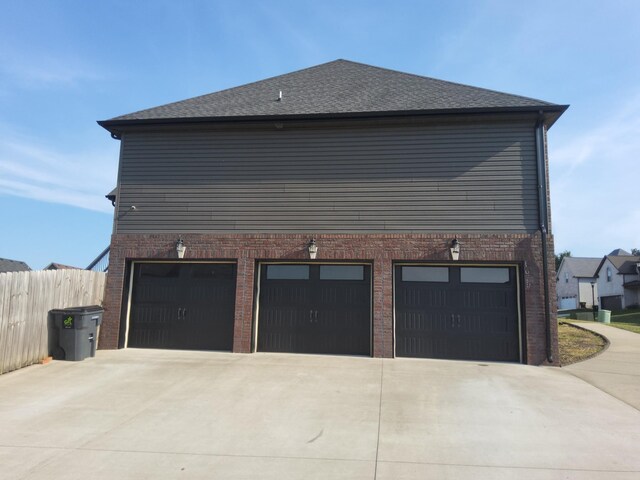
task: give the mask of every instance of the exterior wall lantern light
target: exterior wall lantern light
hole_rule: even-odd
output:
[[[182,238],[180,237],[176,243],[176,251],[179,259],[183,259],[186,249]]]
[[[318,248],[315,239],[313,239],[309,242],[308,246],[308,249],[309,255],[312,260],[316,259]]]
[[[450,251],[452,259],[452,260],[456,261],[459,259],[460,249],[460,243],[457,238],[456,239],[455,237],[451,243]]]

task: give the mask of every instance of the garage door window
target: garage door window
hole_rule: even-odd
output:
[[[500,284],[509,283],[509,268],[469,268],[461,267],[461,283],[487,283]]]
[[[233,279],[235,274],[235,265],[231,264],[197,264],[192,267],[190,278],[207,279]]]
[[[309,265],[269,265],[267,268],[267,279],[272,280],[309,280]]]
[[[180,266],[176,264],[163,263],[159,263],[155,264],[141,264],[139,267],[139,273],[140,277],[147,278],[151,277],[154,278],[177,278],[180,273]]]
[[[449,267],[409,266],[402,266],[402,281],[409,282],[449,282]]]
[[[320,280],[353,280],[360,281],[364,279],[364,267],[360,266],[346,265],[348,266],[330,265],[320,266]]]

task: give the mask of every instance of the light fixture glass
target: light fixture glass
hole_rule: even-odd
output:
[[[318,248],[315,239],[313,239],[308,243],[308,248],[310,259],[316,259]]]
[[[456,239],[455,237],[451,243],[450,251],[452,259],[452,260],[456,261],[459,259],[460,249],[460,243],[457,238]]]
[[[180,237],[176,243],[176,251],[179,259],[183,259],[186,249],[186,247],[182,238]]]

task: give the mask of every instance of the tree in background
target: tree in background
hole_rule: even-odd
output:
[[[567,250],[564,251],[559,253],[555,255],[555,264],[556,270],[557,272],[559,268],[563,258],[566,257],[571,257],[571,252]]]
[[[635,256],[640,256],[640,249],[634,248],[631,249],[631,254]]]

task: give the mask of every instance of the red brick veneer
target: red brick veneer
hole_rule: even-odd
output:
[[[393,301],[392,268],[395,261],[427,261],[450,262],[449,245],[455,235],[461,242],[460,262],[484,262],[519,263],[524,270],[524,284],[521,288],[526,330],[526,363],[536,365],[546,363],[546,341],[543,298],[542,253],[540,234],[472,234],[459,235],[449,234],[323,234],[319,235],[297,234],[182,234],[187,249],[184,260],[225,259],[238,261],[233,352],[250,353],[254,305],[254,284],[256,261],[261,260],[308,260],[307,244],[313,235],[319,247],[317,260],[361,260],[370,262],[373,267],[373,356],[378,357],[393,357]],[[100,349],[117,349],[120,322],[125,270],[128,261],[146,259],[176,259],[175,244],[179,234],[117,234],[112,237],[109,268],[104,302],[105,312],[100,332]],[[553,239],[549,239],[549,298],[553,319],[555,319],[555,284],[553,252]],[[558,359],[556,322],[552,321],[554,365]]]

